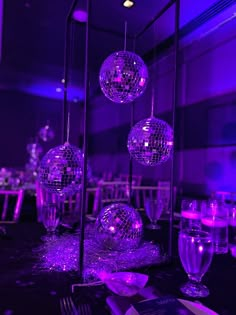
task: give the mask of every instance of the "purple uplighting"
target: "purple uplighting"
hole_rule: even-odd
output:
[[[124,314],[152,312],[146,305],[160,305],[152,310],[164,313],[197,313],[198,307],[205,314],[236,314],[234,279],[236,275],[235,261],[236,255],[236,0],[208,0],[200,1],[178,0],[119,1],[109,0],[40,0],[6,1],[0,0],[0,250],[1,256],[0,297],[0,313],[18,315],[66,314],[80,312],[83,304],[88,314]]]

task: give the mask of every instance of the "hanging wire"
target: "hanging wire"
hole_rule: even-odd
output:
[[[156,71],[157,73],[156,68],[157,62],[155,61],[156,55],[156,46],[158,45],[155,45],[155,23],[153,26],[153,40],[154,44],[153,53],[153,64],[152,81],[151,98],[151,118],[155,117],[154,116],[155,106],[155,91],[154,87],[155,77],[154,78]]]
[[[132,207],[132,199],[133,193],[132,189],[133,179],[133,159],[131,155],[130,154],[129,165],[129,176],[128,180],[129,186],[129,203]],[[132,128],[134,124],[134,107],[135,103],[134,100],[131,104],[130,119],[130,127],[132,130]],[[135,52],[136,48],[136,37],[134,37],[133,42],[133,52]]]
[[[151,100],[151,118],[155,117],[154,116],[154,110],[155,96],[154,86],[152,84],[152,90],[151,97],[152,95]]]
[[[125,26],[124,39],[124,51],[126,51],[127,39],[127,21],[125,21]]]
[[[69,143],[70,131],[70,105],[69,108],[67,115],[67,131],[66,138],[66,142]]]

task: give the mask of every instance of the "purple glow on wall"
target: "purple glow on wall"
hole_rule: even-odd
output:
[[[36,80],[29,83],[30,84],[23,83],[19,83],[16,88],[20,91],[33,95],[47,98],[51,99],[62,100],[63,98],[63,84],[61,84],[61,88],[56,82],[44,80]],[[84,98],[84,92],[82,87],[70,86],[69,85],[68,92],[68,99],[69,101],[73,101],[75,99],[79,100],[83,100]]]
[[[79,22],[83,23],[87,22],[88,16],[87,12],[81,9],[78,9],[74,11],[73,14],[73,19]]]

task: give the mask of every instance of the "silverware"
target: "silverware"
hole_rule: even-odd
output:
[[[92,315],[92,313],[90,305],[86,303],[81,303],[83,304],[79,304],[78,307],[78,315]]]
[[[78,312],[72,299],[69,295],[68,297],[67,297],[60,299],[60,307],[62,315],[81,315]]]

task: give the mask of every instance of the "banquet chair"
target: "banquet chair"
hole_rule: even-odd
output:
[[[137,206],[138,207],[140,207],[141,200],[140,199],[140,195],[136,190],[132,190],[132,187],[135,186],[140,186],[142,181],[142,175],[132,175],[132,185],[131,190],[132,198]],[[121,174],[120,176],[120,180],[122,181],[126,181],[128,183],[127,188],[127,192],[129,195],[129,175],[127,174]]]
[[[211,193],[211,197],[212,199],[216,199],[224,203],[226,203],[235,204],[236,202],[236,192],[220,191],[215,191]]]
[[[140,186],[141,184],[142,179],[142,175],[132,175],[132,185],[135,186]],[[127,174],[122,174],[119,176],[121,181],[124,181],[129,182],[129,175]]]
[[[124,181],[109,181],[105,182],[100,182],[98,188],[95,199],[96,210],[98,210],[104,207],[104,206],[114,202],[126,203],[129,201],[128,190],[128,183]]]
[[[20,216],[23,200],[24,194],[24,190],[22,189],[18,189],[20,190],[0,190],[0,197],[2,204],[1,220],[5,222],[5,223],[18,222]]]
[[[62,211],[62,215],[69,219],[71,217],[79,216],[80,211],[81,207],[81,191],[79,191],[73,195],[65,198],[60,198],[56,193],[50,193],[42,187],[40,183],[36,181],[36,196],[37,216],[38,222],[42,222],[42,210],[44,205],[50,203],[55,203],[60,207]],[[86,189],[85,211],[86,215],[89,212],[93,212],[95,208],[95,203],[97,187],[90,187]]]
[[[80,204],[81,196],[80,192],[77,193],[72,196],[69,196],[65,198],[63,198],[58,195],[54,193],[49,192],[45,189],[41,185],[37,180],[36,185],[36,200],[37,214],[37,218],[38,222],[42,222],[42,215],[43,207],[49,203],[53,203],[60,207],[63,216],[69,217],[70,215],[74,215],[75,211],[77,214],[80,210]]]

